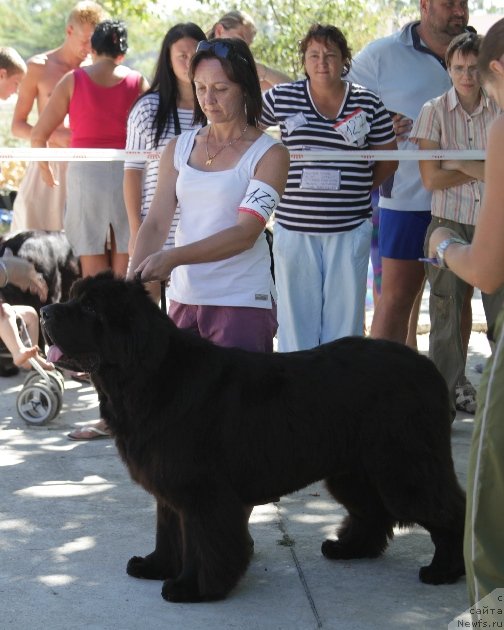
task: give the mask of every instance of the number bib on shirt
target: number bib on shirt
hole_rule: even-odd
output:
[[[300,187],[301,189],[305,189],[323,191],[336,191],[340,190],[341,180],[341,171],[338,169],[308,169],[304,168],[302,172]]]

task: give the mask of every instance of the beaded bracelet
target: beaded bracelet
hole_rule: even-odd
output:
[[[5,278],[4,284],[0,287],[0,289],[2,289],[6,287],[9,281],[8,272],[7,268],[4,262],[0,259],[0,269],[3,271]]]

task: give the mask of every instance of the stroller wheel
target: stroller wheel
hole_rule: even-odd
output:
[[[56,370],[46,371],[45,374],[50,380],[50,387],[54,392],[58,391],[62,395],[65,389],[65,382],[63,374],[58,370],[54,369]],[[36,371],[31,371],[25,379],[24,384],[24,388],[30,384],[40,383],[44,384],[48,386],[47,380],[40,374]]]
[[[61,408],[62,398],[57,396],[53,390],[43,383],[32,383],[24,386],[17,398],[17,409],[19,414],[28,424],[37,425],[42,425],[55,417]]]
[[[58,385],[61,393],[62,395],[65,389],[65,378],[62,372],[57,369],[55,369],[55,370],[47,372],[50,378],[56,382]]]

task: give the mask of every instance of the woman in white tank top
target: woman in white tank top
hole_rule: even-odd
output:
[[[191,63],[190,73],[196,96],[194,123],[208,126],[183,133],[168,144],[161,157],[158,184],[149,212],[140,229],[130,267],[130,276],[140,272],[143,281],[165,280],[171,275],[170,296],[170,315],[179,327],[189,328],[218,344],[253,350],[272,351],[272,340],[276,330],[274,291],[270,268],[270,255],[264,232],[265,225],[282,195],[288,173],[289,157],[285,148],[258,128],[261,105],[261,91],[254,61],[246,43],[236,38],[201,41]],[[178,200],[180,207],[180,218],[175,237],[175,248],[161,252]]]

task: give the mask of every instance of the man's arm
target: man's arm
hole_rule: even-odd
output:
[[[20,85],[17,101],[14,112],[11,127],[12,132],[14,136],[28,140],[30,140],[31,135],[32,125],[28,123],[28,118],[37,99],[39,81],[44,70],[45,64],[42,57],[40,56],[28,61],[27,68],[27,72]]]
[[[292,82],[292,78],[288,75],[282,72],[267,66],[261,63],[257,62],[256,63],[257,70],[260,81],[262,91],[265,91],[276,85],[280,83],[288,83]]]
[[[383,161],[377,160],[374,165],[373,170],[373,177],[372,190],[376,189],[396,171],[398,167],[398,161]],[[390,142],[378,145],[370,145],[368,150],[385,150],[383,151],[397,150],[397,144],[395,139]]]

